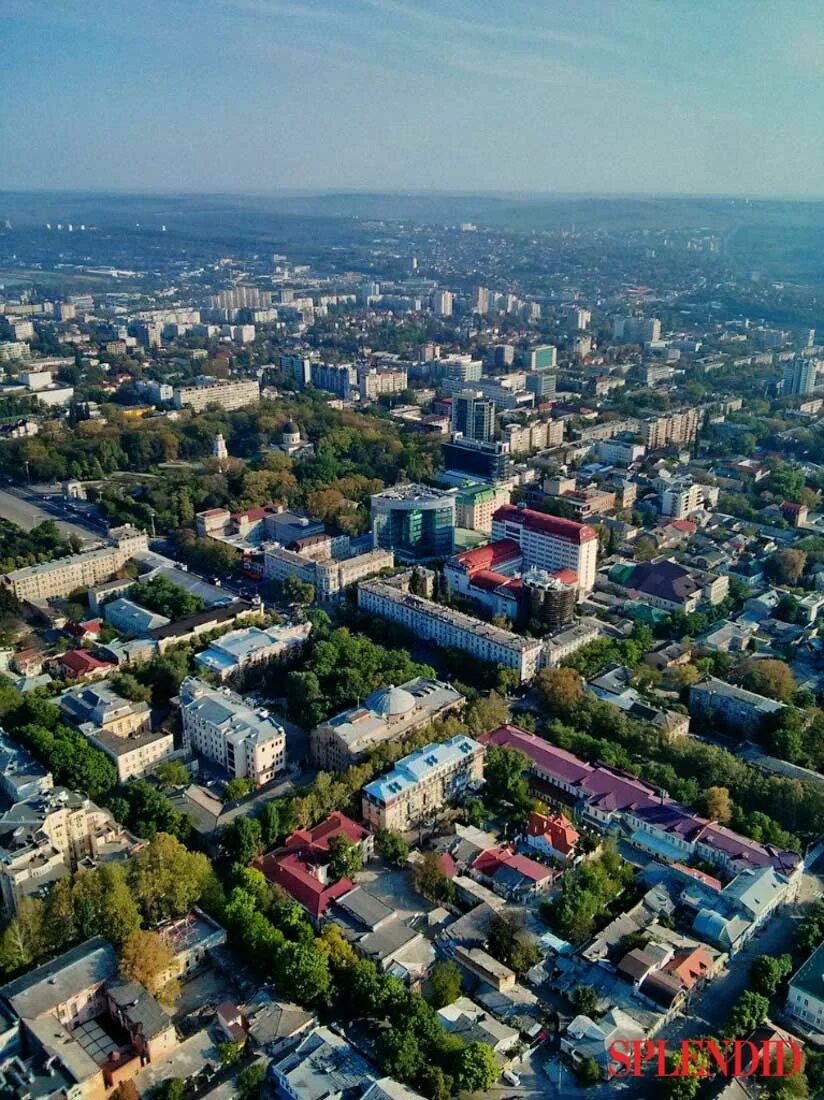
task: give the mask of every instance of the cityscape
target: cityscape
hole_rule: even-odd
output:
[[[628,152],[610,181],[608,136],[573,93],[584,65],[602,102],[643,91],[629,4],[583,3],[588,19],[515,0],[511,12],[378,0],[329,7],[267,0],[202,5],[229,39],[218,91],[248,63],[250,89],[299,61],[317,67],[271,103],[273,135],[303,96],[305,146],[290,115],[282,176],[265,150],[255,102],[231,114],[249,148],[235,165],[235,133],[210,176],[198,119],[178,152],[159,140],[149,165],[144,126],[171,135],[193,74],[164,74],[162,90],[120,89],[136,116],[112,148],[97,36],[110,33],[114,61],[160,14],[89,2],[70,15],[44,0],[43,59],[66,55],[62,76],[85,89],[73,134],[89,134],[88,157],[57,142],[52,180],[45,121],[26,150],[10,141],[0,189],[0,1099],[35,1100],[527,1100],[534,1098],[784,1100],[824,1097],[824,198],[817,150],[791,186],[777,166],[740,151],[741,188],[706,155],[683,186],[666,136],[646,188],[633,175],[644,151],[622,117]],[[522,158],[533,108],[512,119],[512,165],[500,145],[482,188],[462,161],[407,171],[422,138],[385,83],[431,43],[432,81],[484,78],[477,109],[503,108],[517,57],[537,89],[593,124],[580,132],[605,158]],[[701,100],[679,97],[676,76],[705,33],[722,36],[737,74],[741,3],[697,30],[679,9],[665,44],[657,5],[648,4],[650,43],[673,50],[672,125],[688,134]],[[368,88],[327,107],[348,150],[323,149],[313,96],[336,88],[341,63],[386,89],[386,133],[376,124]],[[32,15],[25,4],[4,14],[18,121],[47,108],[53,89],[28,100]],[[188,63],[204,32],[184,2],[172,4],[158,59]],[[819,106],[823,77],[799,49],[797,79]],[[798,8],[767,2],[782,28],[805,28]],[[737,93],[727,107],[743,128],[754,121]],[[304,24],[328,36],[327,50],[309,49]],[[707,44],[706,76],[715,95],[717,49]],[[793,80],[772,70],[766,79],[779,99]],[[168,130],[152,112],[159,95],[169,96]],[[249,50],[249,20],[261,20],[257,52]]]

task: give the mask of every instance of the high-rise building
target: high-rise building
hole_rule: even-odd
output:
[[[441,317],[448,317],[452,316],[453,308],[453,297],[452,293],[446,290],[435,290],[432,296],[432,308],[436,316]]]
[[[510,366],[514,363],[515,353],[515,349],[513,345],[507,344],[500,344],[494,346],[491,350],[491,364],[496,369],[503,369]]]
[[[192,408],[195,412],[199,412],[214,404],[225,410],[232,410],[259,403],[260,397],[260,383],[255,379],[220,380],[208,379],[202,384],[175,388],[173,395],[174,406],[179,409],[186,407]]]
[[[661,321],[657,318],[644,318],[629,316],[615,317],[613,324],[613,338],[622,340],[626,343],[647,343],[659,341],[661,337]]]
[[[489,312],[490,302],[490,296],[488,288],[480,286],[473,289],[472,304],[472,309],[474,313],[485,315]]]
[[[519,544],[525,569],[535,568],[553,573],[562,570],[572,570],[576,575],[579,598],[591,591],[595,584],[598,541],[596,531],[591,526],[509,504],[501,507],[493,516],[492,537],[494,541],[511,539]]]
[[[512,461],[508,443],[500,441],[468,440],[457,436],[442,445],[442,450],[446,471],[466,475],[489,482],[502,482],[512,475]]]
[[[534,348],[526,353],[526,367],[530,370],[536,371],[557,367],[557,348],[552,345],[542,345]]]
[[[495,422],[495,407],[493,402],[485,398],[480,391],[467,389],[453,396],[452,409],[452,432],[461,434],[465,439],[487,441],[493,437]]]
[[[550,369],[541,369],[526,371],[526,391],[534,394],[537,403],[545,402],[553,400],[556,394],[557,384],[557,372]]]
[[[446,556],[453,552],[455,523],[455,494],[417,484],[407,484],[393,487],[371,496],[371,517],[373,541],[376,547],[393,551],[400,560],[422,560]]]
[[[803,395],[812,393],[816,388],[818,369],[821,362],[812,356],[796,356],[784,365],[784,394]]]

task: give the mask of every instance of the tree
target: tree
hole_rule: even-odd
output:
[[[282,587],[284,597],[291,602],[306,606],[314,602],[315,598],[315,587],[311,583],[302,581],[297,576],[291,575],[284,580]]]
[[[524,807],[528,800],[527,786],[523,776],[529,762],[525,754],[505,746],[490,745],[487,750],[485,764],[486,794],[493,802],[513,805],[518,808]]]
[[[28,967],[43,954],[46,939],[43,927],[43,905],[34,899],[24,898],[19,902],[16,914],[5,928],[0,939],[0,966],[6,973],[13,974]]]
[[[427,851],[419,862],[414,865],[413,872],[413,879],[415,887],[422,895],[431,901],[438,903],[451,900],[454,893],[454,886],[441,868],[437,853]]]
[[[754,991],[769,998],[774,996],[782,984],[792,973],[793,967],[792,958],[788,953],[777,957],[771,956],[760,956],[753,961],[750,970],[751,985]]]
[[[575,714],[583,699],[584,693],[582,678],[572,667],[549,667],[541,670],[535,678],[535,688],[542,703],[550,713],[563,719],[568,718]]]
[[[202,611],[205,607],[205,603],[201,597],[195,595],[161,575],[157,575],[149,579],[139,581],[131,587],[129,594],[132,601],[171,620],[178,620]]]
[[[235,777],[226,782],[225,797],[225,801],[230,802],[237,801],[249,795],[254,789],[254,781],[246,777]]]
[[[189,781],[189,772],[185,765],[179,760],[172,760],[161,763],[158,767],[156,774],[162,787],[167,788],[178,787],[187,785]]]
[[[517,972],[522,973],[528,970],[540,960],[540,952],[534,938],[524,930],[523,922],[514,916],[496,912],[491,917],[487,935],[487,951],[495,958]]]
[[[505,699],[493,691],[486,697],[479,697],[468,707],[465,720],[471,732],[477,734],[484,733],[505,724],[509,719],[509,710]]]
[[[633,556],[635,561],[640,562],[644,562],[651,561],[658,553],[658,546],[654,538],[648,535],[642,535],[636,539],[633,548]]]
[[[780,583],[793,586],[797,585],[805,568],[807,557],[805,552],[798,549],[788,548],[775,553],[767,561],[767,572],[770,577]]]
[[[164,1081],[155,1088],[152,1093],[152,1100],[184,1100],[186,1093],[186,1084],[184,1080],[180,1078],[169,1078]]]
[[[445,1073],[441,1067],[433,1064],[425,1064],[420,1071],[418,1079],[418,1085],[423,1095],[429,1100],[450,1100],[453,1090],[453,1078]]]
[[[331,840],[329,844],[330,857],[328,867],[330,877],[335,880],[343,878],[352,878],[363,867],[363,854],[360,845],[352,842],[342,835],[338,835]]]
[[[456,1083],[459,1089],[473,1092],[489,1090],[499,1076],[499,1069],[491,1047],[485,1043],[479,1042],[472,1042],[459,1054],[456,1060]]]
[[[575,1067],[575,1073],[579,1082],[582,1087],[591,1087],[596,1085],[600,1082],[601,1076],[601,1071],[597,1061],[594,1058],[588,1057],[579,1061]]]
[[[380,1045],[381,1064],[386,1074],[399,1080],[405,1081],[414,1079],[422,1065],[422,1055],[415,1035],[409,1030],[390,1027],[382,1033]]]
[[[287,943],[281,962],[281,979],[283,988],[288,989],[291,996],[300,1003],[321,1006],[328,1003],[331,990],[331,979],[328,956],[303,943]]]
[[[147,923],[152,924],[186,913],[196,904],[211,877],[211,867],[205,855],[189,851],[176,838],[164,833],[158,833],[135,856],[131,862],[129,880],[136,901]]]
[[[221,843],[228,856],[232,861],[245,866],[251,863],[253,859],[263,851],[262,828],[260,821],[249,817],[240,816],[221,830]]]
[[[239,1100],[257,1100],[261,1096],[266,1076],[266,1067],[263,1062],[257,1061],[241,1070],[237,1080]]]
[[[769,999],[761,994],[748,990],[739,997],[728,1017],[724,1030],[725,1035],[732,1038],[747,1036],[766,1021],[769,1010]]]
[[[239,1061],[243,1047],[242,1043],[234,1041],[226,1041],[218,1044],[218,1053],[220,1060],[222,1066],[227,1067],[233,1066]]]
[[[273,799],[264,803],[259,819],[264,848],[268,849],[274,846],[283,833],[281,818],[281,809],[277,800]]]
[[[725,825],[731,820],[733,809],[731,797],[727,788],[718,786],[713,786],[706,789],[703,796],[703,807],[705,815],[711,820]]]
[[[119,964],[120,976],[124,979],[138,982],[154,995],[165,993],[168,999],[173,990],[169,983],[174,981],[175,963],[175,956],[156,931],[139,930],[132,933],[121,946]]]
[[[594,990],[591,986],[578,985],[572,992],[570,999],[572,1006],[577,1013],[585,1015],[592,1018],[597,1011],[598,1003],[598,997]]]
[[[136,902],[128,883],[126,870],[121,864],[102,864],[95,872],[100,893],[99,922],[98,934],[111,941],[116,947],[120,947],[128,937],[140,928],[140,913]]]
[[[453,961],[440,961],[435,963],[430,973],[431,1002],[434,1008],[441,1008],[452,1003],[460,996],[462,981],[461,971]]]
[[[743,686],[747,689],[785,703],[789,703],[798,688],[792,670],[784,661],[767,658],[752,658],[740,664],[737,674]]]
[[[389,829],[379,829],[376,834],[376,845],[379,853],[385,862],[394,867],[401,867],[405,866],[409,851],[409,846],[401,835]]]

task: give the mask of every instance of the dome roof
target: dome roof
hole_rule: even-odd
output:
[[[390,686],[372,693],[366,700],[366,705],[373,711],[386,717],[405,715],[415,708],[416,704],[415,699],[411,693],[400,687]]]
[[[288,435],[300,435],[300,430],[297,424],[292,420],[288,420],[283,428],[283,434]]]

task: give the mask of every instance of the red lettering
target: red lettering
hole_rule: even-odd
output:
[[[722,1040],[723,1049],[723,1054],[715,1040],[708,1039],[705,1044],[705,1048],[710,1059],[715,1062],[719,1072],[725,1076],[728,1076],[728,1052],[729,1040]]]
[[[802,1051],[798,1043],[793,1040],[785,1040],[781,1039],[774,1041],[777,1047],[775,1073],[771,1074],[767,1071],[762,1072],[764,1076],[788,1077],[793,1076],[801,1070],[803,1063]],[[785,1056],[787,1049],[792,1053],[792,1063],[788,1066]],[[769,1041],[765,1041],[765,1046],[769,1045]]]
[[[629,1051],[632,1045],[632,1041],[618,1039],[612,1042],[609,1049],[610,1059],[610,1063],[608,1073],[609,1077],[628,1077],[630,1074],[630,1068],[631,1064]],[[618,1067],[623,1067],[623,1072],[616,1068],[615,1062]]]
[[[757,1046],[752,1042],[748,1040],[735,1040],[734,1045],[733,1070],[732,1075],[736,1077],[745,1076],[750,1076],[757,1072],[759,1063],[758,1052]],[[749,1048],[750,1056],[750,1063],[746,1070],[743,1067],[743,1061],[742,1057],[745,1047]]]
[[[644,1041],[635,1041],[633,1055],[633,1070],[632,1075],[638,1077],[642,1075],[641,1063],[652,1060],[655,1056],[658,1043],[650,1040]]]
[[[709,1076],[709,1072],[706,1067],[699,1061],[701,1052],[704,1046],[703,1040],[697,1040],[690,1042],[682,1043],[681,1070],[681,1076],[704,1077]],[[694,1066],[696,1072],[690,1072]]]

